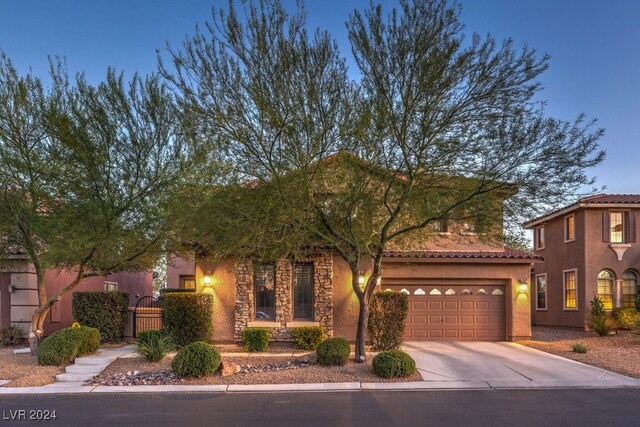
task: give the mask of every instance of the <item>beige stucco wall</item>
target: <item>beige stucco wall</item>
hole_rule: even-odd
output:
[[[230,342],[234,340],[234,314],[236,294],[235,285],[235,262],[223,262],[215,264],[202,260],[195,265],[196,285],[196,292],[209,293],[213,295],[213,340],[220,342]],[[207,272],[211,274],[212,282],[210,286],[205,286],[204,281],[204,276]]]

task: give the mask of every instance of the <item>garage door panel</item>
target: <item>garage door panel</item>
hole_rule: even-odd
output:
[[[461,301],[460,304],[460,309],[463,310],[473,310],[474,308],[474,302],[472,301]]]
[[[428,301],[428,310],[442,310],[443,308],[443,302],[441,301]]]
[[[426,295],[414,295],[415,291],[420,288],[425,289],[424,286],[390,286],[398,291],[404,288],[409,291],[409,310],[405,332],[405,339],[424,340],[502,340],[506,339],[505,300],[505,293],[503,288],[491,287],[494,292],[498,288],[503,294],[482,293],[486,286],[437,286],[429,287]]]
[[[427,306],[427,305],[426,301],[414,301],[413,300],[412,305],[413,310],[426,310]]]
[[[414,325],[426,325],[427,321],[427,316],[419,315],[414,315],[413,317],[413,321]]]

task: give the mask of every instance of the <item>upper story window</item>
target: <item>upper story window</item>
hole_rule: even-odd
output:
[[[575,215],[572,214],[565,217],[565,226],[564,230],[565,234],[564,238],[565,242],[575,241]]]
[[[275,318],[275,266],[272,264],[263,264],[257,266],[254,271],[255,301],[255,306],[256,310],[255,315],[255,319],[274,320]]]
[[[624,243],[624,233],[623,212],[610,212],[610,243]]]
[[[636,243],[635,212],[606,211],[603,214],[603,241],[613,243]]]
[[[116,282],[111,282],[105,281],[104,284],[104,290],[107,291],[117,291],[118,289],[118,283]]]
[[[543,249],[545,246],[545,236],[544,227],[543,225],[538,227],[535,230],[535,239],[536,249]]]

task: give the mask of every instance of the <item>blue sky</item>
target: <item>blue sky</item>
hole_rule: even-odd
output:
[[[551,56],[550,69],[540,78],[545,90],[541,96],[548,101],[548,113],[571,121],[579,112],[596,119],[607,131],[600,144],[607,152],[607,159],[591,172],[598,177],[598,184],[606,186],[606,192],[625,193],[640,193],[640,82],[638,78],[640,66],[640,2],[631,0],[463,0],[462,20],[468,32],[491,33],[498,39],[513,38],[517,47],[525,44]],[[100,79],[109,65],[127,71],[152,72],[156,67],[155,49],[162,49],[167,41],[176,46],[192,31],[194,23],[209,19],[211,5],[226,5],[226,0],[122,0],[10,1],[0,1],[0,46],[22,72],[30,66],[38,76],[47,74],[47,54],[66,56],[71,71],[84,70],[91,81]],[[330,30],[339,42],[345,55],[350,55],[344,23],[350,11],[367,5],[369,0],[307,0],[310,28],[319,27]],[[382,1],[388,8],[396,2]],[[295,5],[294,0],[285,0],[286,5]]]

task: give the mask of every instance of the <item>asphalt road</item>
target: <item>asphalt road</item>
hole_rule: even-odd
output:
[[[383,426],[555,426],[636,426],[640,425],[640,389],[604,389],[574,390],[453,391],[274,393],[249,393],[227,394],[217,393],[53,395],[0,396],[0,425],[57,425],[61,426],[146,425],[195,426],[199,425],[244,426]],[[45,416],[47,411],[56,410],[56,420],[11,420],[11,416],[20,417],[23,409],[25,416]]]

